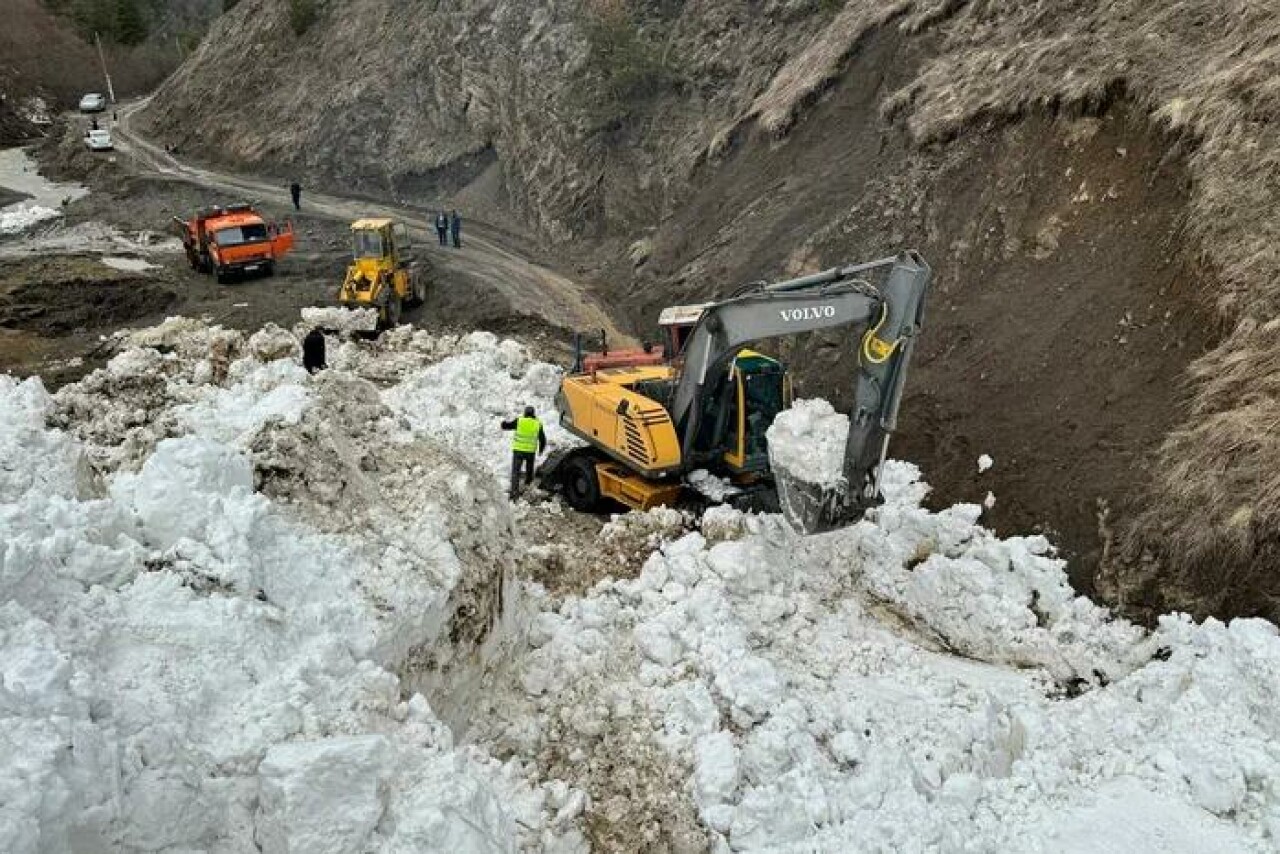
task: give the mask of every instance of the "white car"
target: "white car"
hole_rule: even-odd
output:
[[[101,112],[105,110],[107,105],[105,96],[99,93],[90,93],[84,95],[79,102],[79,110],[84,113]]]
[[[110,133],[107,129],[92,129],[86,132],[85,139],[85,143],[88,149],[92,151],[109,151],[113,149],[113,145]]]

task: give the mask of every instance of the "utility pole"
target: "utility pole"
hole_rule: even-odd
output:
[[[109,98],[111,103],[115,104],[116,100],[112,83],[107,67],[99,33],[95,30],[95,40],[106,83]]]

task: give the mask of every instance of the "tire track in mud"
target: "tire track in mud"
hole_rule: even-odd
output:
[[[513,314],[538,316],[558,328],[607,331],[611,341],[634,346],[634,339],[620,330],[605,309],[590,295],[588,288],[503,246],[494,231],[481,222],[468,221],[464,248],[430,256],[431,263],[449,279],[451,288],[479,287],[496,291],[509,305]],[[137,169],[223,191],[271,201],[289,207],[288,189],[268,181],[187,164],[132,129],[132,116],[149,102],[149,97],[120,106],[113,131],[117,148],[130,158]],[[412,237],[426,247],[435,238],[424,225],[422,212],[406,207],[359,200],[326,193],[306,191],[307,212],[345,221],[371,216],[389,216],[407,223]]]

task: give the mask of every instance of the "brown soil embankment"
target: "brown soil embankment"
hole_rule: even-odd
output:
[[[686,204],[649,236],[652,253],[620,300],[638,325],[667,305],[722,294],[768,270],[779,277],[875,257],[906,245],[920,249],[935,267],[936,278],[892,453],[921,465],[940,505],[996,497],[985,518],[1002,532],[1050,530],[1072,560],[1074,581],[1087,590],[1107,544],[1105,531],[1140,510],[1165,435],[1186,415],[1186,367],[1217,339],[1203,273],[1183,231],[1189,188],[1185,164],[1166,138],[1120,103],[1095,116],[1032,117],[929,148],[914,147],[903,130],[866,118],[915,71],[922,55],[918,45],[884,32],[867,40],[842,76],[781,143],[767,133],[745,129],[723,157],[705,166]],[[842,330],[783,348],[800,374],[799,394],[831,396],[847,404],[853,372],[851,340],[857,330]],[[997,463],[980,475],[976,459],[985,452]]]

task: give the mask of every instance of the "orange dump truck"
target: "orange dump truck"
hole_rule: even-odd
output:
[[[235,277],[256,273],[269,276],[274,274],[276,263],[294,246],[294,231],[292,223],[268,223],[249,203],[203,208],[186,221],[175,217],[174,221],[192,268],[202,273],[213,273],[220,283]]]

